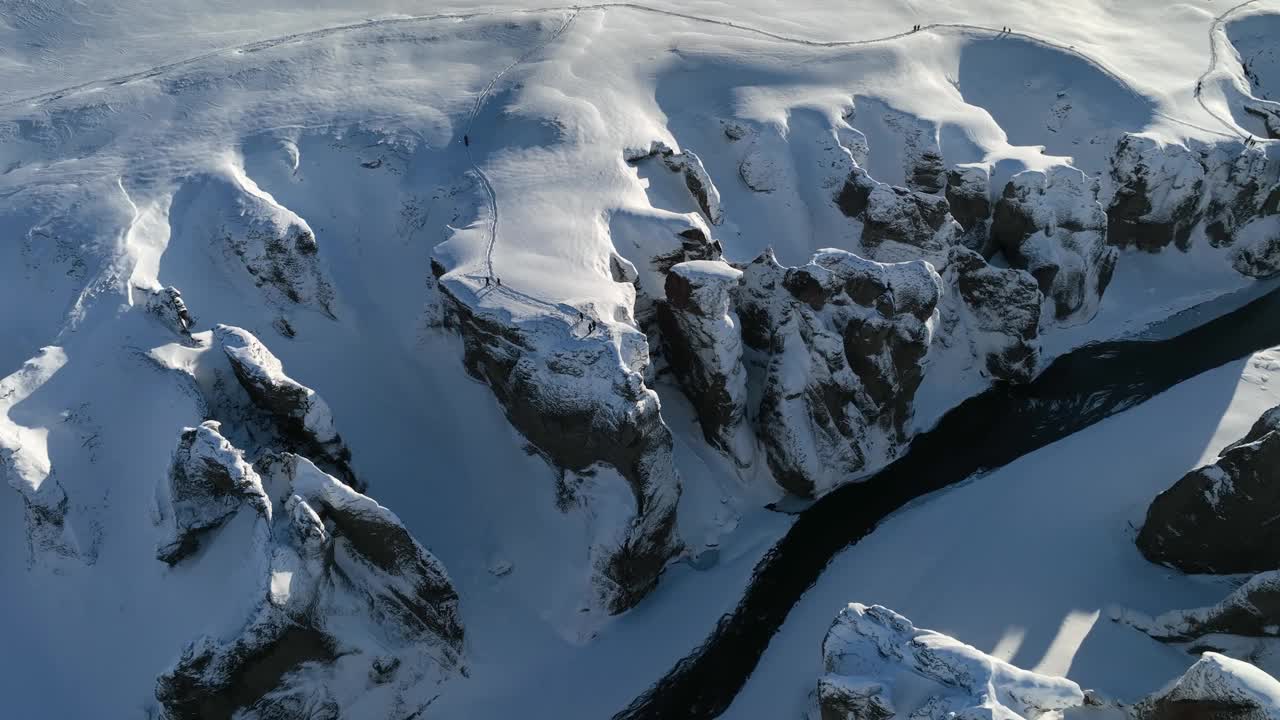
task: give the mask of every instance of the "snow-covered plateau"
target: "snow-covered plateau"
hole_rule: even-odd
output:
[[[686,717],[755,720],[1280,718],[1280,327],[1272,313],[1280,278],[1280,0],[848,2],[670,1],[543,6],[524,1],[294,0],[0,0],[0,717],[201,720]],[[949,466],[957,477],[912,476],[911,469]]]

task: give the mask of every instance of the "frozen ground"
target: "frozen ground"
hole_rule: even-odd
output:
[[[665,378],[656,383],[684,486],[678,528],[697,558],[671,566],[653,595],[617,619],[580,611],[592,516],[558,509],[554,473],[509,424],[489,389],[466,375],[459,338],[441,328],[430,258],[443,258],[482,309],[518,319],[587,313],[618,335],[631,328],[634,288],[610,276],[612,252],[628,256],[618,218],[642,217],[642,235],[699,209],[675,176],[651,163],[623,163],[624,151],[660,142],[697,151],[718,188],[726,220],[712,230],[730,260],[745,261],[772,245],[784,262],[799,263],[824,246],[857,250],[856,227],[831,204],[833,136],[866,133],[869,168],[896,183],[914,131],[935,128],[948,163],[986,162],[997,179],[1067,161],[1096,174],[1121,131],[1141,131],[1170,142],[1222,140],[1256,128],[1236,125],[1238,67],[1196,86],[1215,56],[1262,33],[1244,23],[1275,23],[1276,0],[1247,4],[1223,27],[1221,2],[832,3],[692,2],[542,8],[529,3],[317,3],[0,0],[0,378],[0,448],[38,460],[27,479],[66,491],[73,557],[45,557],[28,548],[21,495],[0,491],[0,715],[135,718],[152,711],[154,678],[197,633],[232,633],[251,605],[257,577],[240,562],[251,540],[251,518],[242,513],[217,532],[194,564],[170,569],[155,559],[154,493],[181,430],[204,419],[192,391],[148,358],[182,340],[145,312],[148,290],[178,286],[201,331],[221,322],[246,328],[269,344],[290,375],[325,397],[362,481],[447,568],[460,593],[469,675],[443,687],[434,717],[608,716],[702,640],[789,518],[762,508],[778,496],[762,463],[742,471],[705,444],[689,404]],[[1152,494],[1241,431],[1272,399],[1257,364],[1221,368],[1115,420],[903,513],[840,560],[798,608],[730,717],[780,717],[800,707],[815,679],[822,633],[836,608],[851,600],[885,605],[987,651],[1129,696],[1173,675],[1185,658],[1095,617],[1108,601],[1152,611],[1203,604],[1219,590],[1144,565],[1125,532]],[[1046,333],[1046,355],[1128,331],[1250,283],[1198,236],[1190,254],[1125,252],[1095,321]],[[319,246],[317,270],[290,294],[218,244],[225,235],[265,227],[307,228]],[[926,378],[915,421],[923,427],[984,382],[961,366]],[[744,152],[766,170],[768,192],[755,192],[739,174]],[[1260,60],[1253,87],[1273,98],[1277,76]],[[721,120],[750,127],[752,135],[731,145]],[[1070,463],[1112,452],[1102,471]],[[1107,687],[1108,670],[1123,665],[1128,684]],[[485,273],[502,278],[505,292],[483,292]]]

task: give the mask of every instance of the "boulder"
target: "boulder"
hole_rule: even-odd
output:
[[[951,718],[998,718],[1002,720],[1044,720],[1061,717],[1061,711],[1078,707],[1084,704],[1084,692],[1071,680],[1025,671],[940,633],[914,626],[911,621],[887,608],[851,603],[836,617],[823,642],[824,674],[817,689],[822,720],[883,720],[893,717],[936,720]]]
[[[249,507],[269,518],[270,506],[258,474],[242,455],[220,432],[221,424],[213,420],[202,423],[199,427],[183,429],[165,481],[161,486],[159,504],[166,527],[166,536],[157,549],[157,558],[172,565],[191,554],[197,547],[201,535],[221,525],[242,507]]]
[[[458,597],[442,565],[412,538],[394,514],[302,458],[288,453],[266,457],[262,463],[268,486],[280,489],[275,507],[255,529],[255,559],[263,569],[263,596],[242,627],[230,638],[203,636],[188,645],[173,666],[157,679],[156,696],[170,720],[367,717],[388,719],[412,716],[429,703],[435,684],[461,670],[462,629],[457,606]]]
[[[756,429],[775,477],[789,493],[815,497],[887,461],[907,440],[915,392],[922,380],[936,308],[941,294],[941,279],[927,262],[882,264],[839,250],[820,251],[807,266],[784,268],[768,250],[746,267],[737,303],[746,344],[760,352],[766,363]]]
[[[1280,720],[1280,682],[1251,664],[1212,652],[1205,652],[1199,660],[1171,685],[1136,705],[1133,714],[1139,720]]]
[[[1189,249],[1192,230],[1201,219],[1201,202],[1205,186],[1205,171],[1198,157],[1182,145],[1163,144],[1154,139],[1140,135],[1126,134],[1119,141],[1110,159],[1110,178],[1113,185],[1113,197],[1107,209],[1107,242],[1118,247],[1133,247],[1150,252],[1159,251],[1172,243],[1184,251]]]
[[[747,376],[742,360],[741,324],[732,301],[743,273],[721,261],[692,261],[676,265],[667,277],[665,302],[659,305],[658,317],[668,363],[680,385],[695,407],[706,440],[729,455],[741,466],[747,466],[752,458],[753,441],[745,426],[747,394]]]
[[[1027,270],[1035,277],[1046,298],[1052,301],[1052,317],[1060,322],[1083,322],[1092,318],[1114,270],[1119,251],[1106,243],[1107,216],[1098,200],[1096,183],[1078,170],[1065,166],[1055,166],[1046,172],[1025,171],[1014,176],[995,205],[991,228],[992,240],[1014,267]]]
[[[991,378],[1016,382],[1027,382],[1033,377],[1038,367],[1040,356],[1038,334],[1043,296],[1034,277],[1024,270],[993,267],[978,253],[963,247],[952,247],[943,279],[959,302],[959,313],[973,345],[974,355],[982,361]]]
[[[1224,573],[1259,572],[1280,567],[1280,528],[1273,521],[1280,511],[1280,408],[1274,408],[1262,416],[1244,438],[1224,449],[1215,463],[1191,471],[1155,498],[1147,512],[1145,522],[1137,538],[1138,547],[1149,560],[1194,573]]]

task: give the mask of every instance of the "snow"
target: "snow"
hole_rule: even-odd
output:
[[[1193,657],[1106,618],[1113,605],[1151,613],[1214,605],[1228,592],[1220,582],[1176,574],[1144,560],[1132,541],[1152,498],[1191,469],[1213,461],[1222,447],[1240,438],[1280,397],[1275,361],[1280,349],[1272,349],[1201,374],[1145,403],[961,485],[917,500],[882,523],[871,535],[836,557],[818,582],[793,609],[743,692],[723,717],[733,720],[793,716],[809,707],[815,679],[823,673],[819,648],[831,615],[851,601],[881,604],[1010,663],[1040,673],[1057,674],[1116,698],[1132,703],[1164,686],[1194,662]]]
[[[251,333],[314,399],[306,423],[322,441],[338,425],[369,495],[440,559],[459,589],[471,676],[448,683],[433,713],[481,718],[527,714],[532,698],[546,715],[600,718],[620,708],[695,644],[734,602],[754,563],[789,522],[761,507],[777,496],[766,469],[737,467],[705,444],[688,403],[663,379],[654,383],[683,485],[678,534],[719,564],[671,566],[650,598],[621,618],[579,617],[591,546],[634,511],[605,470],[595,481],[603,496],[590,512],[557,507],[557,472],[527,448],[490,392],[462,369],[462,342],[442,329],[433,257],[474,308],[564,341],[579,311],[608,327],[609,363],[640,365],[635,286],[610,272],[620,254],[636,268],[641,292],[660,288],[649,265],[659,232],[699,225],[737,263],[773,246],[786,264],[804,264],[823,247],[858,252],[858,226],[829,201],[854,161],[905,179],[907,137],[931,149],[934,127],[946,162],[989,165],[996,189],[1021,170],[1050,172],[1066,159],[1096,175],[1120,128],[1171,143],[1211,142],[1236,134],[1196,101],[1193,87],[1210,62],[1209,25],[1223,8],[1207,0],[1129,2],[1105,8],[1053,2],[855,3],[691,2],[539,8],[526,0],[410,2],[128,0],[108,5],[36,0],[0,9],[0,387],[0,459],[12,492],[0,493],[0,635],[5,636],[4,715],[135,718],[152,708],[155,678],[199,632],[224,635],[244,624],[264,581],[251,562],[253,513],[237,513],[189,561],[171,569],[156,561],[155,484],[164,478],[179,432],[209,419],[200,384],[164,368],[206,369],[218,324]],[[1104,580],[1132,570],[1121,599],[1153,610],[1202,604],[1213,595],[1113,556],[1127,538],[1087,534],[1187,467],[1232,374],[1228,369],[1171,392],[1210,403],[1190,415],[1173,406],[1121,432],[1178,450],[1084,479],[1098,507],[1053,486],[1071,452],[1043,450],[1025,487],[1004,471],[942,497],[961,504],[941,515],[927,503],[871,536],[877,571],[849,575],[844,557],[794,617],[823,622],[850,599],[883,602],[981,647],[994,647],[1013,618],[1030,647],[1071,617],[1053,661],[1061,665],[1096,609]],[[1221,250],[1197,240],[1188,256],[1124,254],[1094,322],[1046,334],[1046,357],[1246,286]],[[763,711],[796,699],[786,689],[813,686],[818,641],[807,636],[794,656],[766,658],[771,697],[754,684],[743,701]],[[938,583],[917,594],[876,576],[916,567],[892,548],[948,528]],[[1044,538],[1033,508],[1073,508],[1073,541],[1046,539],[1071,573],[1025,580],[1041,568],[1032,542],[996,542],[996,535]],[[719,197],[707,222],[679,176],[660,163],[626,163],[627,148],[651,148],[656,141],[699,158],[693,173]],[[925,381],[914,423],[923,427],[983,382],[938,363]],[[68,512],[45,560],[27,550],[26,500],[57,506],[65,494]],[[145,312],[149,292],[175,286],[196,322],[189,339]],[[1117,657],[1150,661],[1133,686],[1168,679],[1183,657],[1122,640]],[[1003,585],[996,609],[977,611],[973,597],[992,575]],[[1108,564],[1074,596],[1064,577],[1084,582],[1085,557]],[[283,569],[268,579],[282,597],[301,579]],[[1254,403],[1246,397],[1222,424],[1235,432]],[[964,498],[1002,479],[1006,497]],[[930,597],[955,598],[950,614],[932,615]],[[992,514],[976,527],[949,525],[981,509]],[[1276,4],[1266,0],[1234,15],[1242,23]],[[851,585],[909,597],[863,598]],[[287,238],[304,245],[276,255],[270,246]],[[501,278],[505,292],[484,292],[484,276]],[[1241,38],[1232,22],[1217,45]],[[1209,108],[1227,107],[1211,87]]]

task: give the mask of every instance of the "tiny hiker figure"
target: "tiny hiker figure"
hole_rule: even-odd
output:
[[[500,277],[495,277],[496,285],[500,286],[502,285]]]
[[[469,135],[465,134],[464,135],[464,146],[469,147]]]
[[[487,276],[485,278],[485,285],[486,287],[490,285],[491,278]]]

